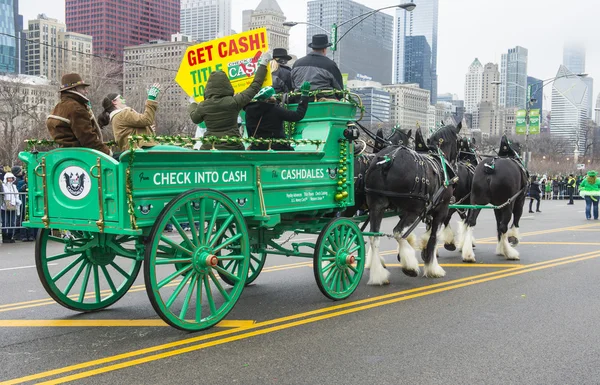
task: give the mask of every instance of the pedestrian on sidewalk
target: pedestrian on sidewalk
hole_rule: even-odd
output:
[[[575,191],[576,185],[576,181],[573,174],[569,174],[569,176],[567,180],[567,191],[569,198],[569,202],[566,204],[570,205],[574,204],[573,200],[573,196]]]
[[[539,182],[537,180],[537,176],[532,176],[531,178],[531,182],[529,191],[530,201],[529,209],[529,213],[535,213],[532,209],[534,198],[537,202],[536,208],[536,212],[537,212],[541,213],[540,208],[540,198],[541,190]]]
[[[548,179],[546,182],[545,187],[545,198],[546,200],[550,200],[551,199],[552,191],[552,180]]]
[[[8,171],[4,176],[4,179],[2,185],[2,200],[0,204],[0,217],[2,221],[2,235],[3,243],[15,243],[14,237],[17,218],[20,213],[20,207],[22,203],[19,197],[18,191],[15,182],[15,175]]]
[[[593,205],[593,210],[594,220],[598,220],[598,200],[600,196],[600,179],[597,178],[597,172],[593,170],[589,170],[587,174],[587,178],[583,180],[580,186],[580,195],[585,198],[586,204],[586,208],[585,212],[587,221],[591,219],[591,210]]]

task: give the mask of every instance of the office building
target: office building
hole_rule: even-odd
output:
[[[564,44],[563,49],[563,64],[568,70],[574,74],[580,74],[585,72],[585,68],[586,52],[585,46],[579,42],[569,41]]]
[[[364,107],[364,114],[362,121],[369,124],[374,125],[381,123],[386,123],[390,121],[391,107],[391,97],[389,92],[384,89],[381,83],[372,81],[350,80],[348,83],[347,88],[360,96]]]
[[[182,59],[188,47],[194,44],[191,37],[179,34],[173,34],[170,41],[154,41],[146,44],[124,47],[123,78],[123,93],[129,104],[137,108],[141,108],[146,98],[146,90],[149,85],[156,82],[160,83],[162,89],[160,97],[160,114],[157,114],[157,128],[162,133],[181,133],[195,126],[190,120],[187,112],[188,96],[174,80],[176,74]],[[155,70],[151,67],[160,67]],[[193,134],[194,130],[187,133]]]
[[[388,84],[392,81],[393,33],[394,17],[378,11],[371,16],[350,22],[339,27],[338,32],[339,43],[334,57],[332,50],[328,50],[328,57],[334,58],[342,73],[348,73],[348,79],[355,79],[358,74],[369,76],[374,80],[383,84]],[[307,22],[317,26],[307,25],[307,44],[312,40],[312,36],[316,34],[324,34],[322,28],[329,31],[334,23],[341,24],[351,19],[374,10],[357,2],[349,0],[312,0],[307,3]],[[307,53],[311,51],[307,46]]]
[[[482,80],[482,95],[481,102],[489,102],[493,104],[493,105],[497,105],[499,100],[499,89],[500,73],[498,70],[498,65],[493,63],[488,63],[483,67]]]
[[[181,29],[181,33],[185,35],[191,36],[192,40],[203,42],[226,36],[231,33],[231,15],[232,7],[231,0],[181,0],[180,21]]]
[[[148,0],[141,3],[135,0],[124,0],[117,2],[110,0],[66,0],[65,9],[67,31],[93,36],[94,53],[121,58],[125,46],[135,45],[158,39],[169,40],[171,35],[180,31],[180,0]]]
[[[468,113],[473,113],[476,109],[482,98],[483,88],[482,89],[483,73],[483,67],[478,59],[476,57],[470,66],[466,75],[464,95],[465,95],[465,111]]]
[[[23,17],[19,15],[18,0],[0,0],[0,74],[19,74],[25,71],[24,43],[25,43],[23,31]]]
[[[390,104],[390,120],[394,125],[398,125],[404,129],[414,129],[419,126],[423,129],[423,134],[428,136],[429,132],[429,123],[430,91],[420,88],[418,84],[393,84],[383,86],[384,90],[388,91],[391,97]],[[433,124],[435,127],[435,107],[433,107]]]
[[[289,28],[283,25],[286,19],[276,0],[262,0],[255,10],[247,11],[243,11],[243,27],[245,31],[264,27],[267,31],[267,37],[270,50],[274,48],[282,48],[289,49]],[[250,20],[246,21],[248,17],[248,15]]]
[[[557,78],[552,85],[552,114],[550,127],[552,136],[564,140],[568,145],[569,153],[573,153],[576,151],[584,151],[586,139],[584,134],[587,126],[587,112],[589,95],[587,86],[583,80],[575,75],[564,66],[561,65],[556,76]]]
[[[596,100],[595,111],[595,123],[598,125],[600,125],[600,93],[599,93]]]
[[[396,39],[396,46],[394,62],[394,83],[418,83],[421,88],[430,90],[431,104],[435,105],[437,101],[437,44],[438,22],[438,6],[439,0],[421,0],[415,2],[418,6],[411,12],[401,9],[396,10],[397,24],[395,33]]]
[[[528,52],[526,48],[517,46],[508,50],[508,53],[502,55],[501,59],[500,94],[500,105],[505,108],[511,108],[516,107],[520,109],[525,109],[527,89],[527,70]]]

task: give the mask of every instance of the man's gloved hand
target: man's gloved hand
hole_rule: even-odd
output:
[[[272,59],[272,57],[270,53],[268,52],[266,52],[262,54],[258,62],[260,66],[261,65],[267,66]]]
[[[188,101],[190,104],[195,103],[196,103],[194,97],[191,97],[191,95],[188,99]]]
[[[311,89],[311,85],[308,81],[304,81],[300,88],[302,97],[303,96],[309,96],[309,93]]]
[[[155,101],[160,91],[160,84],[156,83],[152,85],[148,91],[148,100]]]

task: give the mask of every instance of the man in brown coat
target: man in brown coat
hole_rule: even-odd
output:
[[[94,149],[110,155],[111,151],[103,142],[100,128],[92,111],[90,102],[87,96],[87,88],[89,84],[85,83],[80,75],[74,73],[64,75],[61,80],[61,99],[47,119],[47,127],[54,141],[62,147],[84,147]]]

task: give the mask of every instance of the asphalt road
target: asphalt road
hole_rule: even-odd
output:
[[[322,295],[315,284],[310,260],[271,256],[261,276],[244,291],[240,300],[227,319],[240,327],[216,327],[205,332],[185,333],[163,325],[149,304],[141,275],[126,297],[108,309],[92,314],[77,314],[52,302],[36,277],[32,243],[0,244],[0,380],[9,383],[156,384],[596,384],[600,383],[600,327],[600,298],[598,290],[600,267],[600,221],[586,221],[581,200],[573,207],[557,201],[542,203],[542,214],[525,214],[521,224],[520,261],[507,261],[496,255],[493,212],[482,212],[475,235],[478,240],[475,264],[462,264],[459,252],[439,251],[441,264],[448,274],[442,279],[410,278],[402,274],[394,255],[395,241],[384,238],[380,244],[391,273],[390,286],[367,287],[368,270],[356,292],[346,301],[332,302]],[[390,232],[396,221],[387,219],[383,232]],[[81,321],[78,326],[65,326],[66,321]],[[300,235],[296,239],[317,238]]]

